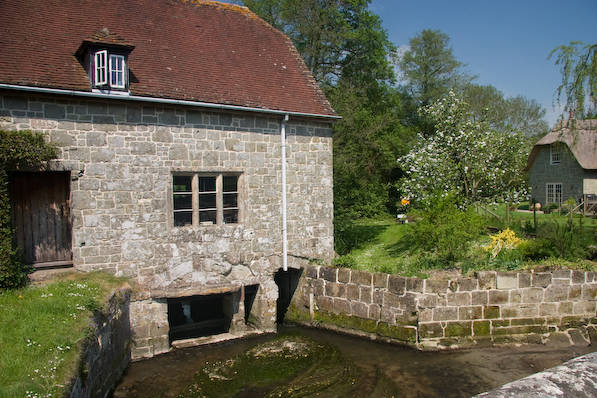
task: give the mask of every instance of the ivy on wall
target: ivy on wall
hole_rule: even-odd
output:
[[[27,276],[33,268],[24,264],[13,239],[13,230],[11,212],[11,204],[8,186],[10,172],[21,170],[40,170],[46,165],[48,161],[57,157],[58,150],[52,145],[45,142],[42,134],[29,131],[14,131],[0,130],[0,289],[22,287],[28,280]]]

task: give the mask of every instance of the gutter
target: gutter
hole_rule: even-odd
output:
[[[102,99],[108,99],[143,102],[156,103],[172,105],[181,105],[231,111],[253,112],[274,115],[301,117],[307,117],[332,120],[340,120],[341,116],[286,111],[264,108],[259,108],[195,101],[170,99],[166,98],[148,97],[132,95],[112,94],[107,94],[92,92],[39,87],[4,84],[0,84],[0,89],[4,89],[45,94],[53,94]]]

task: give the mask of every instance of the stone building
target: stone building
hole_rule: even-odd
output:
[[[529,156],[527,167],[533,200],[540,203],[544,206],[554,203],[559,205],[571,198],[578,203],[584,201],[588,208],[592,204],[597,204],[597,120],[580,120],[576,121],[569,121],[557,126],[554,130],[538,141],[533,148]]]
[[[10,186],[17,239],[28,262],[40,267],[71,267],[84,271],[101,270],[128,277],[136,285],[130,314],[134,335],[133,358],[147,357],[169,350],[172,343],[182,340],[189,344],[274,330],[278,292],[275,277],[286,266],[295,271],[311,259],[330,260],[333,255],[332,124],[337,117],[289,39],[244,7],[209,1],[149,0],[65,1],[7,0],[0,3],[0,128],[41,131],[59,150],[59,158],[51,163],[49,171],[23,170],[11,174]]]

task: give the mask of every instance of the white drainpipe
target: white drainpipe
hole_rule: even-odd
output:
[[[282,238],[283,250],[282,257],[283,267],[283,271],[287,271],[288,266],[287,265],[287,210],[286,187],[286,124],[289,120],[289,116],[290,115],[286,114],[283,119],[281,125],[281,147],[282,179]]]

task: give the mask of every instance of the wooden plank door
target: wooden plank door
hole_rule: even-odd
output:
[[[22,251],[26,262],[38,266],[56,266],[72,264],[70,209],[69,205],[70,185],[70,172],[43,172],[31,173],[21,172],[11,175],[10,189],[13,214],[13,224],[15,228],[16,242]]]

